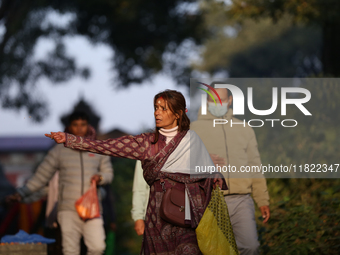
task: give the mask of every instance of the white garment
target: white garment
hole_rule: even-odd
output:
[[[170,155],[160,171],[172,173],[196,174],[200,174],[199,172],[195,172],[195,166],[214,166],[210,156],[205,147],[202,141],[196,133],[192,130],[188,130],[186,134],[182,139],[180,143]],[[190,204],[188,194],[185,188],[185,220],[191,220],[190,209]],[[170,140],[175,136],[171,131],[167,133],[162,130],[164,132],[160,134],[167,136],[172,136]]]
[[[62,247],[64,255],[76,255],[80,254],[80,244],[81,236],[85,237],[83,238],[88,251],[86,255],[102,255],[106,247],[105,240],[105,233],[102,218],[96,218],[91,220],[85,221],[81,220],[77,212],[73,211],[58,211],[58,221],[60,225],[62,237]]]
[[[141,163],[141,161],[137,160],[135,167],[135,171],[134,176],[132,194],[132,208],[131,212],[132,218],[135,221],[142,219],[144,220],[145,218],[146,211],[149,198],[150,188],[148,184],[146,182],[143,176],[143,171]]]
[[[192,130],[188,130],[187,134],[183,138],[180,143],[170,155],[164,165],[161,171],[173,173],[196,174],[202,174],[202,172],[196,172],[196,166],[210,167],[214,167],[214,164],[205,146],[199,136]]]
[[[160,128],[159,132],[166,137],[166,143],[167,145],[169,141],[172,140],[173,136],[174,138],[178,132],[178,126],[175,127],[171,129],[168,129]]]

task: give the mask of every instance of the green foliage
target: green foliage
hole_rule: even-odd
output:
[[[285,13],[280,16],[280,19],[273,23],[272,18],[264,15],[259,16],[255,19],[251,16],[245,14],[240,17],[232,12],[234,5],[225,5],[221,2],[207,1],[202,6],[205,16],[205,26],[209,29],[210,33],[209,37],[205,40],[204,48],[201,55],[202,61],[194,65],[198,70],[211,73],[228,73],[228,77],[304,77],[310,75],[317,75],[322,72],[321,57],[321,29],[317,26],[311,26],[307,27],[301,24],[293,25],[294,18],[290,13]]]
[[[256,0],[232,0],[232,4],[228,11],[234,18],[243,19],[246,17],[250,17],[255,19],[263,17],[271,17],[275,21],[279,20],[287,13],[293,16],[294,22],[315,23],[323,23],[327,21],[338,22],[339,20],[338,13],[340,9],[339,1],[329,0],[277,0],[273,1],[269,0],[260,1]]]
[[[259,237],[261,245],[262,254],[338,254],[340,235],[340,228],[339,224],[340,214],[340,179],[268,179],[268,187],[271,198],[271,217],[268,223],[265,225],[260,222],[260,216],[257,212],[258,222]]]
[[[332,0],[277,0],[273,1],[269,0],[260,1],[254,0],[233,0],[231,5],[225,8],[227,15],[232,18],[240,22],[249,18],[255,20],[260,20],[264,18],[271,18],[275,25],[279,21],[284,19],[287,14],[291,17],[294,24],[298,24],[298,23],[310,26],[315,26],[322,30],[322,35],[319,36],[322,41],[320,48],[321,56],[319,60],[322,65],[322,72],[324,76],[335,77],[340,76],[339,57],[340,59],[340,50],[338,46],[340,42],[340,37],[334,35],[340,34],[340,17],[338,14],[340,10],[340,2]]]
[[[131,217],[132,201],[132,186],[134,174],[134,170],[136,161],[128,159],[113,158],[114,175],[114,179],[112,185],[114,192],[116,200],[117,225],[116,238],[116,254],[129,255],[135,254],[139,254],[141,247],[142,242],[142,238],[135,233],[134,228],[134,222]]]

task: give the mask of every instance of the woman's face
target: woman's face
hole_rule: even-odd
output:
[[[179,116],[172,113],[172,112],[168,107],[168,105],[166,101],[162,98],[158,98],[154,106],[154,114],[156,123],[156,127],[167,129],[175,128],[173,127],[177,126],[177,120]]]

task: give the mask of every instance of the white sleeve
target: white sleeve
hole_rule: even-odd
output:
[[[140,219],[145,219],[146,209],[148,203],[149,197],[149,190],[150,190],[149,186],[144,179],[143,175],[143,171],[141,163],[142,162],[138,160],[136,163],[134,177],[133,183],[132,198],[132,206],[131,215],[133,220],[136,221]]]

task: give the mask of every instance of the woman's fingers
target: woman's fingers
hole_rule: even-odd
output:
[[[65,136],[63,132],[56,132],[58,133],[53,133],[53,139],[58,143],[64,143],[65,141]]]
[[[45,136],[50,138],[54,140],[58,143],[64,143],[66,141],[65,137],[65,133],[63,132],[52,132],[49,134],[45,134]]]
[[[55,132],[51,132],[50,134],[45,134],[45,136],[50,138],[53,139],[55,138]]]
[[[216,189],[216,187],[218,183],[217,184],[218,180],[217,178],[214,178],[213,183],[213,188]]]
[[[214,178],[214,182],[213,187],[215,189],[217,185],[218,185],[221,189],[223,185],[223,181],[222,178]]]
[[[223,184],[223,179],[221,178],[218,179],[219,185],[219,187],[222,188]]]

